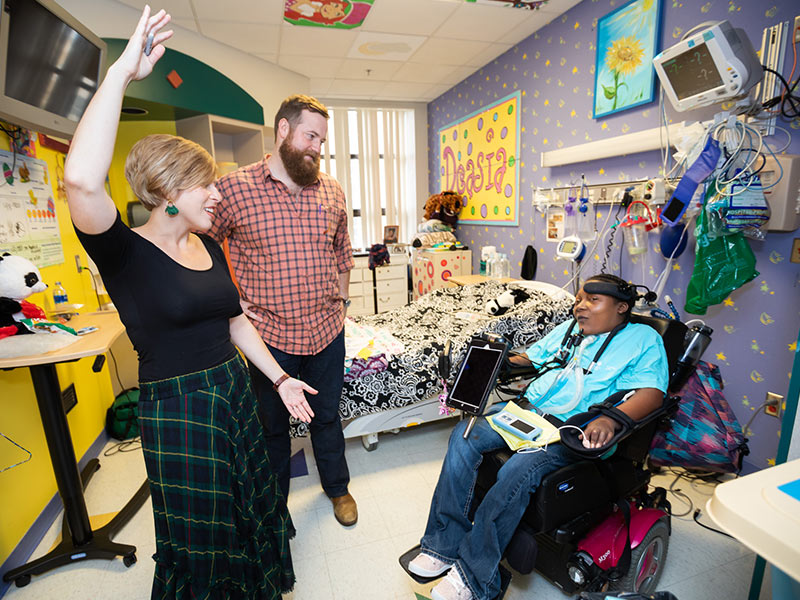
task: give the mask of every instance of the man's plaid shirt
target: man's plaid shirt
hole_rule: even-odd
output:
[[[352,270],[354,263],[347,225],[346,200],[341,186],[330,176],[321,172],[317,182],[304,188],[298,197],[292,197],[287,187],[269,174],[268,154],[264,159],[222,177],[216,184],[222,198],[216,209],[213,227],[209,233],[219,242],[228,239],[232,266],[244,299],[254,304],[252,310],[264,318],[263,322],[253,322],[267,344],[291,354],[314,354],[326,347],[342,330],[344,313],[339,291],[339,274]]]

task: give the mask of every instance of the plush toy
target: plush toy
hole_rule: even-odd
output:
[[[496,299],[492,299],[487,302],[485,306],[485,311],[489,314],[496,316],[502,315],[515,305],[526,300],[531,296],[523,290],[514,288],[506,291],[501,294]]]
[[[455,227],[458,220],[458,215],[463,205],[462,196],[454,191],[444,191],[439,194],[435,194],[429,197],[424,206],[424,220],[436,219]]]
[[[22,257],[4,253],[0,258],[0,339],[18,334],[33,333],[19,321],[26,318],[33,318],[44,319],[45,315],[41,308],[23,299],[34,293],[43,291],[48,287],[41,279],[41,275],[34,264]]]

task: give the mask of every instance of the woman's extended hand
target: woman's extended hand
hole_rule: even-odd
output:
[[[584,429],[584,435],[580,437],[585,448],[600,448],[606,445],[612,438],[616,431],[617,423],[612,419],[605,416],[600,416],[588,424]]]
[[[280,397],[291,416],[309,424],[314,414],[305,396],[305,392],[315,395],[318,393],[316,389],[297,379],[293,378],[289,378],[282,383],[277,390]]]
[[[155,64],[165,54],[165,47],[161,44],[173,35],[173,30],[162,31],[160,30],[170,22],[171,18],[163,9],[151,17],[149,5],[145,5],[142,15],[125,49],[115,63],[118,68],[122,69],[130,80],[141,80],[151,73]],[[149,34],[153,34],[150,55],[144,54]]]

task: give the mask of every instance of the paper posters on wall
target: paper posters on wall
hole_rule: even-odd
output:
[[[3,171],[3,178],[0,184],[0,253],[7,252],[27,258],[39,268],[63,263],[64,259],[52,187],[47,165],[45,161],[17,154],[16,159],[10,151],[0,151],[0,161]]]
[[[478,111],[440,129],[440,172],[441,190],[453,190],[464,197],[464,205],[459,216],[459,221],[471,224],[504,225],[518,225],[518,216],[520,99],[520,92],[515,92]]]

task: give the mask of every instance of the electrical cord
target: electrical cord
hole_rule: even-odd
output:
[[[712,531],[730,538],[735,539],[729,534],[725,532],[715,528],[706,525],[700,522],[698,518],[701,512],[701,509],[695,509],[693,516],[693,521],[705,529]]]
[[[771,73],[778,77],[785,89],[785,95],[777,96],[765,101],[761,106],[766,109],[771,108],[776,105],[780,107],[780,114],[787,119],[791,119],[800,118],[800,97],[794,95],[793,93],[799,79],[795,80],[794,84],[790,85],[781,73],[770,68],[762,65],[764,71]],[[787,103],[791,109],[791,113],[787,108]]]
[[[20,465],[24,464],[32,459],[32,453],[28,450],[1,432],[0,433],[0,437],[4,438],[12,444],[17,447],[23,451],[27,454],[27,458],[21,461],[16,463],[0,469],[0,473],[2,473]]]
[[[120,452],[129,452],[141,449],[141,436],[136,437],[128,440],[124,440],[113,445],[108,448],[103,452],[103,456],[107,457]]]

